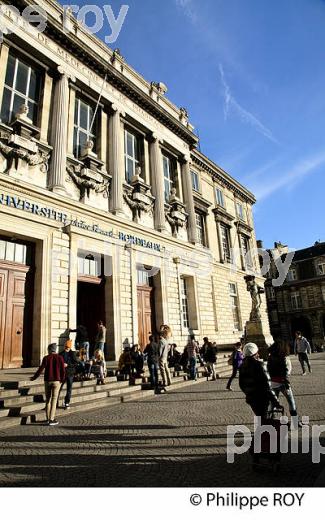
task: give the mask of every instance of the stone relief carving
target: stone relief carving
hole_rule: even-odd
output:
[[[98,159],[93,150],[94,148],[94,142],[90,140],[86,142],[79,161],[68,160],[67,171],[69,175],[67,179],[68,182],[72,180],[80,190],[80,201],[87,195],[89,197],[91,191],[92,191],[98,194],[102,193],[104,198],[108,198],[109,196],[110,183],[111,179],[107,172],[103,170],[104,163]]]
[[[4,173],[9,173],[12,171],[18,171],[20,167],[20,160],[32,167],[39,166],[40,171],[44,173],[48,172],[48,166],[50,155],[50,147],[41,144],[37,141],[36,136],[38,137],[39,131],[28,116],[29,106],[22,104],[10,128],[11,129],[1,133],[0,152],[7,161],[6,167]]]
[[[154,198],[151,193],[149,184],[148,186],[141,177],[141,167],[136,168],[136,175],[132,178],[130,188],[126,187],[123,192],[123,197],[125,201],[128,205],[132,211],[133,219],[137,223],[141,217],[142,212],[147,213],[152,216],[153,212]]]
[[[180,200],[177,196],[176,188],[172,188],[170,196],[168,203],[168,206],[165,211],[165,216],[167,221],[171,227],[173,236],[176,237],[180,229],[186,227],[188,218],[188,214],[186,213],[184,204]]]

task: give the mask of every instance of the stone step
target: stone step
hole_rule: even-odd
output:
[[[28,403],[24,404],[24,403],[9,407],[9,416],[11,417],[15,417],[20,415],[23,413],[31,412],[44,409],[45,405],[42,401],[41,403],[34,402],[30,403]]]
[[[3,417],[7,417],[9,414],[9,409],[0,409],[0,418]]]
[[[72,403],[80,403],[89,401],[95,399],[100,399],[107,398],[108,396],[108,391],[105,390],[105,386],[101,386],[99,391],[95,393],[93,392],[85,394],[76,394],[72,393],[71,402]],[[59,402],[60,407],[62,402],[63,404],[64,394],[61,394]]]
[[[87,402],[76,403],[74,404],[72,403],[69,409],[58,408],[56,412],[56,418],[57,418],[73,413],[86,411],[103,407],[114,406],[121,403],[121,399],[117,397],[118,398],[100,399],[98,400],[96,395],[96,399],[93,399]],[[22,414],[20,418],[20,423],[25,424],[38,422],[46,420],[46,415],[44,410],[40,411],[36,411],[32,414],[31,412]]]
[[[24,389],[27,393],[29,390],[42,385],[44,386],[44,382],[42,378],[38,378],[37,380],[33,381],[28,380],[12,381],[4,381],[0,384],[7,390],[16,389]],[[82,381],[77,381],[73,384],[77,387],[91,386],[96,384],[96,378],[91,378],[93,379]],[[111,382],[115,382],[117,377],[107,377],[104,381]]]
[[[116,396],[120,396],[126,394],[130,394],[141,391],[141,385],[138,385],[134,386],[130,386],[122,388],[113,389],[109,389],[108,392],[108,396],[111,397]]]
[[[0,431],[5,429],[17,426],[21,424],[21,418],[19,417],[0,417]]]
[[[30,403],[34,401],[34,397],[31,395],[32,396],[27,395],[29,396],[17,396],[13,397],[3,398],[0,395],[0,408],[10,408],[19,405]]]
[[[6,398],[9,397],[15,397],[20,395],[18,391],[18,389],[8,390],[2,389],[4,390],[0,390],[0,399]]]
[[[151,396],[155,395],[155,391],[151,389],[147,390],[141,390],[140,388],[140,391],[134,393],[130,393],[126,395],[122,395],[121,398],[122,403],[130,402],[131,401],[141,399],[141,400],[148,397],[153,397]]]
[[[89,381],[84,381],[81,387],[81,383],[75,382],[73,384],[73,393],[88,393],[91,391],[97,391],[98,388],[101,388],[101,386],[97,385],[97,381],[96,379]],[[106,378],[105,380],[106,386],[113,387],[117,387],[130,386],[128,381],[121,382],[117,382],[115,378]],[[44,385],[39,385],[39,386],[28,389],[28,395],[32,395],[36,396],[45,395]],[[61,393],[65,393],[66,385],[62,388]],[[1,394],[0,397],[1,400]]]

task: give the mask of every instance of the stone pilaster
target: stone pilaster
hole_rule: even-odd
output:
[[[42,93],[41,107],[40,128],[40,141],[47,143],[48,141],[50,113],[52,94],[53,81],[47,72],[45,72],[43,92]]]
[[[197,237],[196,222],[194,201],[193,196],[191,175],[190,168],[190,162],[186,156],[182,165],[182,174],[183,184],[184,200],[186,204],[186,208],[188,215],[188,238],[190,243],[195,244],[197,241]]]
[[[68,120],[68,136],[67,149],[68,155],[73,156],[74,140],[74,129],[75,115],[76,93],[75,89],[71,86],[70,85],[69,95],[69,99]]]
[[[9,48],[5,43],[1,43],[3,44],[0,44],[0,72],[1,70],[0,79],[0,109],[1,111],[3,95],[7,65],[9,52]]]
[[[152,190],[155,199],[155,207],[154,214],[155,228],[159,231],[166,231],[165,213],[164,186],[163,161],[160,145],[158,137],[153,134],[150,146],[151,176]]]
[[[67,156],[68,128],[69,98],[69,79],[73,80],[61,66],[58,67],[59,77],[55,84],[52,128],[52,132],[51,136],[53,149],[50,171],[50,189],[54,192],[64,194],[66,193],[64,183],[66,174]]]
[[[124,134],[121,119],[121,112],[114,104],[111,109],[113,109],[110,121],[109,158],[109,171],[112,177],[111,192],[111,211],[115,214],[119,214],[123,212],[123,182],[125,177],[123,168],[124,160],[124,149],[123,144]]]

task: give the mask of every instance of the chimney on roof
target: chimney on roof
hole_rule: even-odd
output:
[[[258,250],[259,249],[264,249],[264,245],[262,240],[257,240],[256,242]]]

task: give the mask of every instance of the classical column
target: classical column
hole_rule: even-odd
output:
[[[51,161],[50,176],[50,189],[54,192],[64,194],[66,193],[65,187],[66,165],[67,153],[68,131],[69,94],[69,79],[73,79],[68,74],[60,65],[58,71],[60,75],[56,82],[54,94],[53,119],[52,124],[52,141],[53,149]]]
[[[40,125],[40,141],[47,143],[48,141],[50,113],[52,95],[52,91],[53,81],[47,72],[45,72],[44,83],[42,95],[42,99]]]
[[[160,146],[158,137],[153,134],[150,146],[151,175],[152,187],[152,191],[155,198],[155,208],[154,212],[155,228],[159,231],[166,231],[165,212],[164,187],[163,160]]]
[[[70,86],[69,95],[68,121],[68,132],[67,149],[68,155],[74,156],[73,155],[74,149],[74,131],[75,115],[76,93],[75,88],[72,87],[74,86]]]
[[[188,234],[189,242],[195,244],[197,241],[197,235],[196,222],[195,209],[193,195],[191,175],[190,168],[190,159],[186,156],[182,165],[182,173],[183,185],[184,199],[186,204],[186,208],[188,215]]]
[[[2,101],[4,89],[5,79],[7,67],[8,58],[9,54],[9,48],[5,43],[1,43],[3,44],[0,44],[0,68],[1,72],[0,77],[0,111],[2,107]]]
[[[123,166],[124,164],[124,148],[123,143],[124,135],[121,119],[121,112],[114,104],[112,107],[113,111],[110,120],[109,158],[109,172],[112,176],[111,193],[111,211],[116,214],[123,213],[123,182],[125,175]]]

